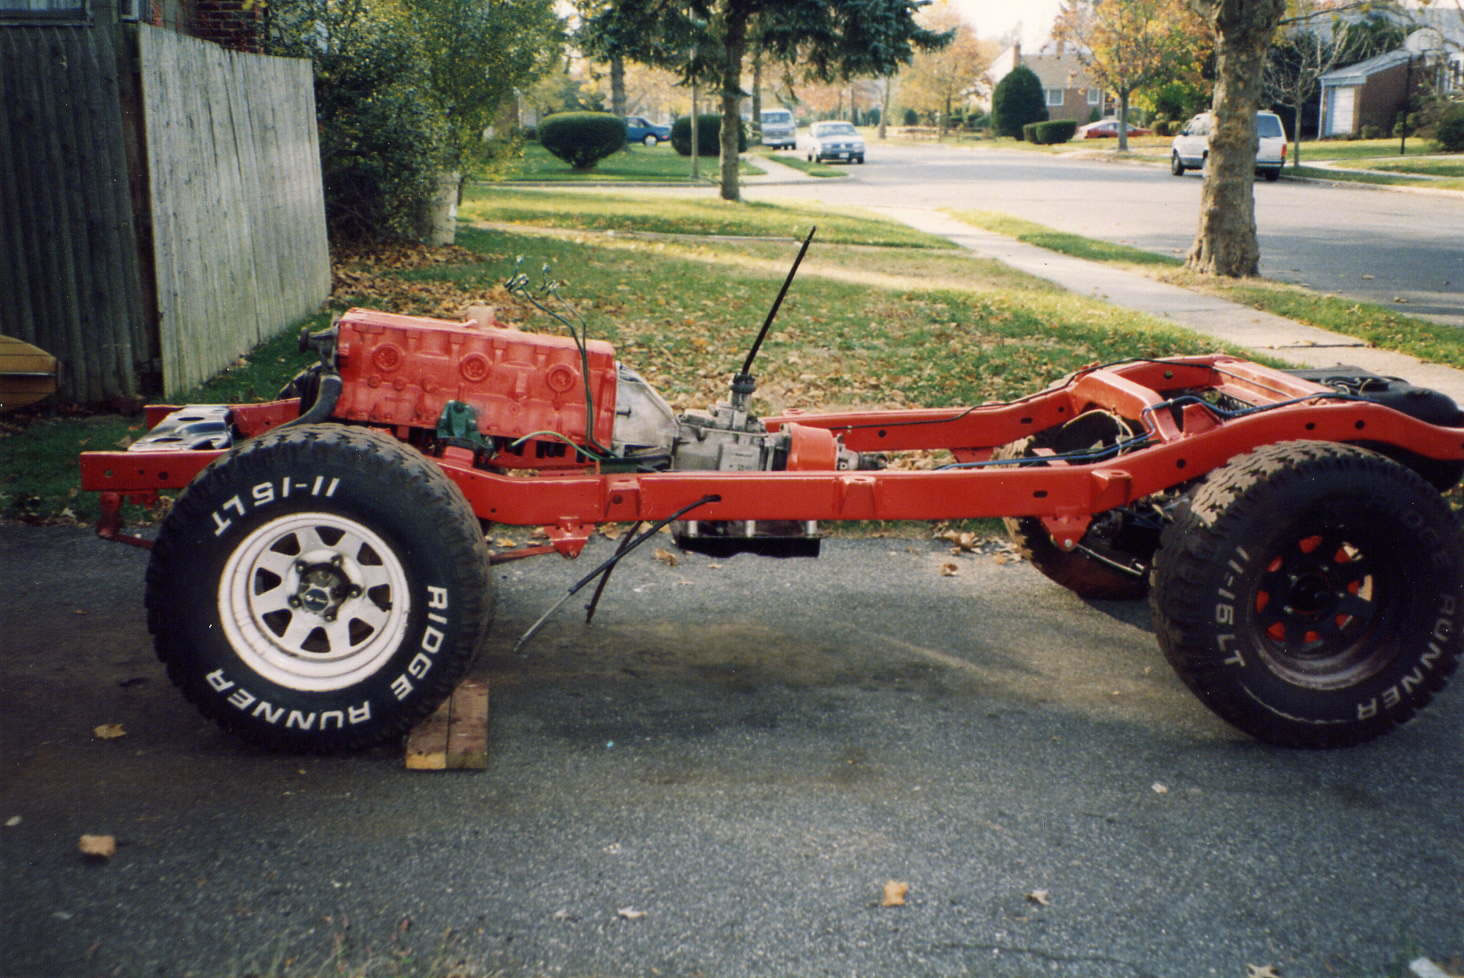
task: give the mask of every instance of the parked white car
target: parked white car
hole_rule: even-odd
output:
[[[801,152],[809,162],[821,162],[825,160],[841,160],[862,165],[865,161],[865,143],[851,123],[846,121],[831,120],[811,124],[803,141]]]
[[[1209,149],[1209,139],[1214,123],[1212,113],[1206,112],[1193,117],[1173,139],[1171,146],[1171,172],[1179,177],[1188,169],[1201,169],[1206,165]],[[1279,116],[1269,110],[1256,113],[1256,173],[1269,181],[1277,180],[1285,163],[1288,146],[1284,128]]]

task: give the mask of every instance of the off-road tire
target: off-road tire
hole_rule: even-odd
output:
[[[234,734],[270,748],[321,753],[355,750],[402,734],[445,700],[470,665],[493,616],[492,580],[480,525],[458,487],[421,454],[385,434],[335,423],[272,430],[215,461],[184,490],[160,529],[147,572],[146,605],[157,652],[174,684],[206,715]]]
[[[1294,747],[1338,747],[1366,742],[1408,720],[1440,690],[1457,666],[1464,640],[1464,535],[1444,500],[1410,469],[1366,449],[1333,443],[1289,442],[1266,446],[1238,457],[1210,474],[1163,533],[1152,574],[1151,607],[1160,647],[1183,681],[1217,715],[1261,741]]]
[[[1135,600],[1143,598],[1148,590],[1148,578],[1125,573],[1079,550],[1066,551],[1057,546],[1039,517],[1003,517],[1006,531],[1021,555],[1046,577],[1087,600]],[[1030,456],[1034,437],[1029,437],[997,448],[993,453],[993,459],[1016,459]]]

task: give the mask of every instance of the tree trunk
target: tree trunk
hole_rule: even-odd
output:
[[[1244,277],[1259,273],[1259,249],[1256,230],[1253,188],[1256,144],[1254,115],[1260,101],[1263,68],[1269,42],[1283,12],[1285,0],[1195,0],[1214,30],[1217,79],[1212,107],[1214,115],[1197,234],[1187,259],[1188,268],[1205,274]]]
[[[762,110],[761,90],[762,84],[762,49],[758,47],[753,51],[752,63],[751,110],[752,131],[751,136],[754,141],[760,143],[762,132],[761,114]]]
[[[611,110],[614,115],[624,117],[626,113],[625,67],[623,58],[618,55],[612,55],[610,59]]]
[[[1293,167],[1296,168],[1300,166],[1302,135],[1303,91],[1302,84],[1298,81],[1293,104],[1293,119],[1294,151],[1292,159]]]
[[[891,100],[894,75],[887,75],[884,79],[881,95],[880,118],[878,128],[878,138],[883,141],[887,135],[887,122]]]
[[[1117,133],[1117,148],[1119,152],[1128,152],[1128,116],[1130,91],[1126,87],[1119,90],[1119,109]]]
[[[739,169],[740,100],[742,93],[740,82],[741,66],[746,46],[747,13],[737,4],[732,2],[726,16],[720,84],[721,99],[720,153],[721,199],[740,202]]]

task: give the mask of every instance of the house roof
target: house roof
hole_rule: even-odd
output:
[[[1325,87],[1343,87],[1364,84],[1369,77],[1379,73],[1407,63],[1410,56],[1406,50],[1398,49],[1374,57],[1355,64],[1335,69],[1321,76],[1318,81]]]

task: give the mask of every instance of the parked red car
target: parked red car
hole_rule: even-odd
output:
[[[1105,138],[1117,138],[1119,121],[1115,118],[1107,118],[1080,127],[1077,131],[1078,138],[1084,139]],[[1152,130],[1128,124],[1128,136],[1145,136],[1153,134]]]

